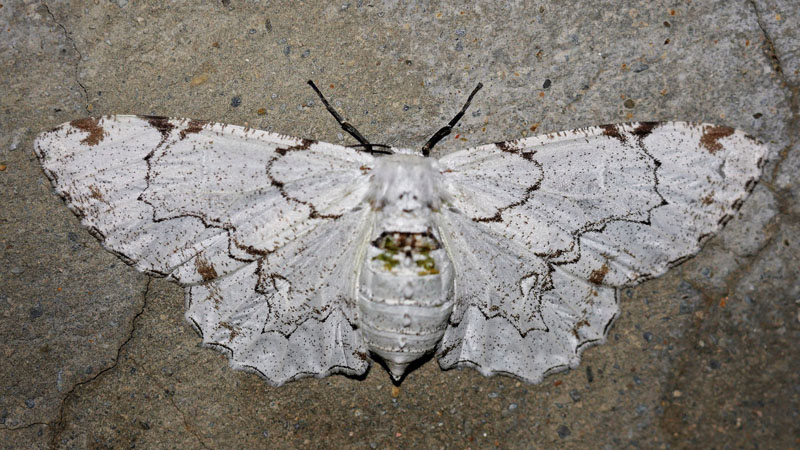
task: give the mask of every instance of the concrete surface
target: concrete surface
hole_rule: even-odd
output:
[[[342,0],[336,3],[223,0],[215,2],[49,1],[0,0],[0,367],[0,448],[67,448],[406,447],[630,447],[799,448],[800,228],[800,162],[798,110],[800,9],[793,0],[730,0],[607,2],[447,2]],[[697,256],[663,277],[624,292],[623,311],[606,345],[586,351],[580,369],[552,376],[537,386],[502,377],[485,378],[471,370],[441,372],[435,363],[425,364],[395,390],[386,372],[376,366],[363,381],[336,376],[322,380],[308,379],[273,389],[253,375],[231,371],[221,354],[198,347],[200,340],[183,320],[182,289],[162,280],[146,278],[101,249],[50,188],[32,152],[33,137],[55,125],[90,114],[133,113],[191,117],[252,126],[332,142],[349,143],[304,82],[314,78],[343,114],[374,142],[418,146],[458,109],[466,93],[480,80],[486,85],[456,132],[438,151],[582,126],[633,120],[703,120],[741,128],[770,144],[771,158],[761,182],[736,219]]]

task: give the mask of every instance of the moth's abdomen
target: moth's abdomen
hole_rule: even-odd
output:
[[[410,363],[433,351],[443,335],[453,308],[453,269],[445,251],[430,233],[384,233],[369,246],[359,282],[358,300],[361,336],[372,352],[384,360],[395,379],[399,379]]]

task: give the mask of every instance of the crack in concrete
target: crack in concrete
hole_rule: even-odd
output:
[[[65,395],[62,400],[57,421],[45,424],[53,429],[53,434],[50,440],[50,448],[57,448],[56,443],[57,439],[66,428],[65,412],[66,407],[69,401],[74,395],[78,387],[87,385],[98,379],[105,374],[117,367],[123,349],[133,338],[136,328],[136,321],[145,311],[147,304],[147,298],[152,280],[149,276],[142,296],[143,298],[141,309],[136,313],[131,321],[131,326],[130,331],[127,337],[117,349],[113,364],[101,370],[89,379],[76,383]]]
[[[765,52],[767,57],[774,61],[773,69],[785,88],[789,91],[791,114],[788,137],[790,144],[779,153],[779,159],[775,164],[769,181],[765,180],[762,173],[762,182],[775,197],[779,212],[764,228],[765,233],[769,234],[768,238],[754,255],[742,258],[742,262],[737,261],[737,267],[726,276],[722,285],[726,296],[735,291],[736,286],[768,252],[780,235],[781,216],[788,215],[789,209],[784,195],[771,183],[777,176],[780,167],[785,161],[791,148],[795,147],[797,125],[800,121],[798,113],[798,88],[788,80],[783,70],[780,57],[770,35],[763,22],[755,0],[749,0],[759,27],[764,37],[767,48]],[[688,370],[689,360],[685,359],[677,363],[667,376],[668,382],[664,385],[666,390],[661,393],[661,397],[665,402],[665,412],[658,427],[667,432],[668,439],[680,439],[678,435],[673,436],[669,428],[672,424],[670,418],[679,417],[682,409],[686,406],[672,400],[671,391],[684,385],[687,381],[684,377]],[[711,292],[683,278],[703,298],[703,306],[700,310],[706,319],[694,318],[693,330],[685,335],[683,341],[691,343],[698,342],[704,334],[704,325],[713,307],[718,306],[717,295],[722,293]]]
[[[758,25],[764,37],[767,48],[768,57],[774,61],[774,68],[783,85],[789,90],[791,117],[789,130],[797,130],[800,119],[798,103],[800,100],[798,93],[798,87],[788,80],[782,66],[781,58],[777,51],[771,36],[764,23],[755,0],[747,0],[752,8]],[[788,146],[779,152],[779,159],[773,168],[771,175],[771,181],[775,179],[779,173],[779,169],[788,156],[790,150],[796,145],[796,134],[790,131],[789,134],[789,142]],[[785,200],[780,195],[776,195],[779,203],[779,209],[783,214],[789,210],[785,204]],[[768,187],[773,187],[769,183]]]
[[[49,426],[50,424],[51,423],[43,422],[32,422],[25,425],[20,426],[16,427],[5,427],[7,426],[0,427],[0,431],[8,431],[12,432],[26,429],[31,428],[35,426],[42,426],[40,425]]]
[[[88,91],[85,85],[81,82],[79,74],[79,66],[83,56],[79,50],[74,40],[64,25],[56,19],[48,4],[44,2],[41,2],[48,14],[55,24],[61,28],[67,40],[71,45],[73,49],[77,54],[77,59],[75,65],[75,80],[82,90],[85,102],[84,103],[84,108],[89,115],[91,112],[88,106],[89,104],[89,98]]]
[[[207,445],[196,431],[194,426],[190,424],[184,411],[179,408],[172,397],[173,393],[157,380],[159,379],[148,371],[144,365],[136,363],[151,379],[162,391],[166,393],[164,397],[181,416],[184,427],[188,432],[194,436],[200,445],[204,448],[210,449],[211,447]]]

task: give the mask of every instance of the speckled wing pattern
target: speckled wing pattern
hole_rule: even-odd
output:
[[[731,218],[756,183],[767,148],[738,130],[714,125],[674,122],[666,123],[635,123],[585,128],[463,150],[444,156],[440,162],[445,183],[454,201],[436,217],[456,269],[455,293],[459,306],[452,316],[438,352],[441,367],[470,366],[487,375],[502,373],[537,383],[547,374],[577,366],[582,350],[603,340],[618,311],[618,289],[657,276],[699,251],[701,244]]]
[[[38,137],[34,149],[55,189],[104,246],[143,272],[169,278],[186,287],[187,318],[203,337],[204,343],[230,353],[231,366],[256,372],[275,385],[303,376],[323,376],[337,372],[360,374],[367,370],[366,350],[352,325],[350,300],[355,290],[357,261],[361,256],[369,224],[369,211],[358,206],[368,187],[368,173],[374,157],[345,147],[294,138],[242,127],[163,117],[121,115],[75,120]]]

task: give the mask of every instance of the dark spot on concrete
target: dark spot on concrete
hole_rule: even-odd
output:
[[[586,368],[586,372],[587,382],[592,383],[594,379],[593,371],[592,370],[591,366],[587,366]]]
[[[546,79],[543,84],[543,89],[548,89],[551,85],[551,81],[550,79]]]
[[[604,130],[603,134],[606,136],[617,139],[622,143],[625,143],[627,140],[626,136],[620,133],[619,128],[613,124],[603,125],[599,126]]]
[[[700,140],[700,145],[713,154],[722,149],[723,147],[719,142],[719,140],[733,134],[735,129],[723,126],[708,126],[704,128],[703,135]]]
[[[601,284],[609,271],[609,267],[604,263],[599,269],[595,270],[590,274],[589,281],[595,284]]]
[[[713,203],[713,200],[715,192],[711,191],[705,196],[701,199],[701,203],[706,206],[707,206]]]
[[[218,275],[214,267],[202,258],[198,257],[195,260],[195,266],[198,273],[200,274],[204,281],[209,281],[215,279]]]
[[[43,309],[41,305],[37,304],[37,305],[29,309],[29,317],[31,320],[36,319],[42,316],[43,314]]]
[[[96,145],[103,140],[105,136],[103,128],[99,124],[100,118],[90,118],[77,119],[70,122],[71,126],[85,132],[89,133],[87,137],[82,140],[81,143],[90,146]]]
[[[235,96],[231,98],[231,103],[230,103],[232,107],[237,107],[241,105],[241,97],[239,96]]]
[[[757,113],[753,114],[753,116],[755,119],[760,119],[763,115],[762,113]]]
[[[563,439],[571,435],[571,431],[566,425],[562,425],[558,427],[557,432],[558,436]]]
[[[265,20],[265,28],[268,33],[271,33],[272,31],[272,26],[271,22],[269,18],[268,18],[266,19]]]
[[[654,338],[654,335],[650,332],[644,332],[643,334],[643,338],[648,342],[652,342]]]
[[[632,99],[628,99],[624,102],[624,106],[629,109],[631,109],[635,107],[635,103]]]

